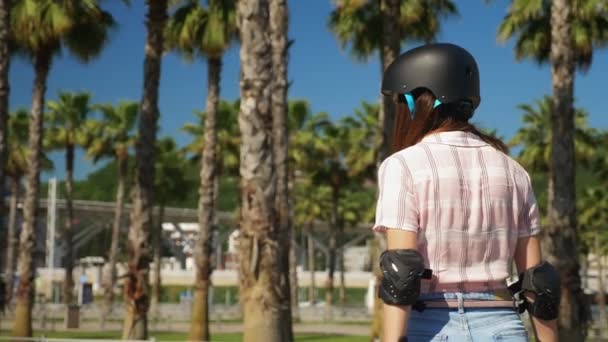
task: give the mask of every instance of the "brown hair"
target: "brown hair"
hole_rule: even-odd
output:
[[[395,152],[414,145],[421,141],[425,136],[434,133],[452,131],[460,131],[472,133],[498,150],[508,154],[508,148],[500,139],[489,134],[483,133],[472,124],[468,122],[469,117],[458,110],[455,105],[447,104],[434,108],[435,98],[429,91],[422,91],[419,95],[415,96],[415,102],[416,112],[413,121],[407,104],[401,94],[396,101],[396,107],[397,115],[393,132],[393,152]]]

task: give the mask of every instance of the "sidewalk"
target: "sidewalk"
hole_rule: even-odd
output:
[[[358,324],[315,323],[298,323],[294,325],[294,333],[311,333],[330,334],[350,336],[365,336],[369,334],[371,329],[370,325],[366,323]],[[158,323],[150,322],[148,327],[152,336],[157,331],[187,332],[190,327],[189,322],[178,322]],[[233,333],[242,332],[243,328],[242,323],[224,323],[210,322],[211,333]],[[37,331],[66,331],[63,322],[47,322],[44,328],[40,326],[39,322],[34,322],[34,329]],[[98,322],[81,322],[80,326],[77,330],[82,331],[96,332],[100,330]],[[110,331],[120,331],[122,328],[122,322],[107,322],[103,330]],[[12,321],[2,321],[1,327],[4,331],[12,326]]]

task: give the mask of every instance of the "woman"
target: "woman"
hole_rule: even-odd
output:
[[[507,155],[507,147],[498,139],[482,132],[469,122],[480,101],[478,68],[474,58],[463,48],[450,44],[430,44],[411,50],[400,56],[385,70],[381,92],[394,98],[397,111],[393,137],[394,153],[383,162],[379,169],[379,196],[377,205],[375,231],[386,232],[388,247],[381,257],[381,266],[384,276],[378,293],[384,301],[383,324],[384,341],[502,341],[528,341],[528,336],[514,304],[530,313],[537,339],[544,342],[557,341],[556,317],[559,304],[559,278],[555,269],[546,262],[542,263],[538,235],[540,231],[538,209],[528,173]],[[514,261],[521,280],[509,290],[506,283]]]

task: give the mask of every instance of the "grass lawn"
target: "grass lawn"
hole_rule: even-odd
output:
[[[212,288],[212,300],[214,304],[234,304],[238,302],[238,288],[235,286],[218,286]],[[161,301],[175,303],[179,302],[181,293],[185,291],[192,291],[192,286],[184,286],[170,285],[161,287]],[[367,288],[345,288],[345,305],[364,305]],[[308,300],[308,287],[299,287],[299,300],[304,301]],[[322,301],[325,299],[325,288],[321,287],[316,287],[316,299]],[[339,289],[337,286],[334,290],[334,299],[337,304],[339,297]],[[95,298],[95,300],[100,302],[104,299],[100,298]]]
[[[87,332],[71,331],[69,332],[52,332],[45,335],[45,337],[52,338],[96,339],[120,339],[120,332]],[[334,342],[359,342],[368,341],[368,337],[364,336],[340,336],[325,334],[296,334],[296,341]],[[186,337],[186,333],[168,332],[151,332],[150,337],[155,337],[157,341],[185,341]],[[242,335],[237,333],[228,333],[226,334],[218,334],[212,335],[212,341],[223,342],[237,342],[242,340]],[[0,332],[0,336],[8,336],[11,332],[4,330]]]

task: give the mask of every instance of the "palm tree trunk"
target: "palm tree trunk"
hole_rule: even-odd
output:
[[[288,39],[288,7],[286,0],[270,0],[269,8],[270,30],[270,35],[272,51],[273,88],[271,94],[274,153],[274,159],[277,176],[277,190],[275,202],[278,217],[280,240],[281,285],[286,288],[282,290],[283,295],[281,304],[284,332],[283,341],[293,341],[291,302],[292,290],[290,283],[291,273],[296,271],[290,267],[293,231],[289,219],[289,195],[288,148],[289,142],[287,128],[287,61],[289,44]]]
[[[198,341],[205,341],[210,340],[208,299],[211,273],[212,238],[213,234],[217,192],[217,165],[216,161],[217,141],[217,113],[219,100],[222,63],[221,58],[208,58],[208,82],[204,139],[204,148],[201,158],[201,163],[198,210],[199,228],[199,238],[196,245],[196,261],[195,296],[193,304],[192,319],[189,336],[189,340]]]
[[[11,182],[11,192],[12,194],[10,202],[9,217],[8,221],[7,244],[5,270],[6,295],[6,299],[5,301],[7,304],[11,302],[13,292],[15,257],[15,253],[18,241],[16,234],[16,224],[17,208],[19,199],[20,185],[20,181],[18,177],[12,177]]]
[[[32,309],[35,289],[34,288],[35,266],[34,260],[35,246],[35,237],[37,221],[40,163],[42,146],[43,109],[47,77],[50,69],[52,58],[49,51],[41,51],[36,55],[34,64],[35,72],[35,77],[33,90],[32,111],[29,129],[29,144],[28,165],[26,177],[26,192],[24,202],[24,221],[20,235],[18,253],[18,270],[19,282],[16,294],[15,320],[13,326],[13,337],[32,337]]]
[[[334,283],[334,277],[336,262],[336,245],[337,247],[336,238],[336,228],[330,228],[329,247],[329,261],[328,274],[326,282],[325,304],[326,310],[326,318],[331,320],[332,316],[333,297]]]
[[[161,202],[159,209],[158,219],[153,229],[153,246],[154,254],[153,258],[154,272],[151,294],[151,304],[150,306],[152,314],[155,320],[157,320],[160,314],[159,305],[161,294],[161,265],[162,231],[162,224],[164,220],[164,215],[165,205]]]
[[[10,64],[9,45],[10,15],[10,0],[0,0],[0,188],[4,189],[6,176],[5,174],[8,151],[7,141],[8,133],[7,129],[9,112],[9,68]],[[3,222],[3,218],[5,214],[4,200],[0,200],[0,222]],[[6,228],[0,225],[0,238],[10,244],[11,235],[5,240],[3,235]],[[4,298],[0,298],[0,310],[2,310]],[[3,253],[0,253],[0,266],[2,263]],[[0,279],[1,282],[9,277],[7,273],[4,279]],[[8,260],[4,260],[6,267]],[[0,248],[4,247],[1,243]]]
[[[298,289],[299,289],[297,267],[298,260],[297,259],[297,250],[295,222],[295,195],[289,195],[289,208],[288,219],[290,230],[290,272],[290,282],[291,292],[290,294],[291,302],[292,322],[299,322],[300,320],[299,300]],[[288,187],[290,194],[293,194],[295,183],[295,174],[292,166],[288,169],[289,175],[289,180]],[[303,244],[301,248],[304,248]]]
[[[325,297],[326,315],[327,320],[332,318],[333,295],[334,285],[334,275],[336,264],[337,242],[337,231],[339,223],[338,214],[339,191],[338,186],[334,186],[332,193],[331,227],[329,227],[329,263]]]
[[[382,47],[380,51],[382,72],[396,59],[400,51],[399,22],[400,0],[380,0],[381,4],[382,22],[383,28],[382,43]],[[381,126],[381,133],[382,143],[378,155],[378,164],[390,155],[392,146],[392,132],[395,121],[395,108],[392,97],[384,96],[383,95],[379,112],[379,122]]]
[[[379,266],[379,256],[386,247],[385,237],[379,233],[374,233],[374,240],[372,244],[371,259],[373,277],[375,277],[374,295],[373,314],[370,341],[374,341],[377,337],[381,342],[383,339],[382,321],[383,319],[383,301],[377,296],[382,277],[382,272]]]
[[[314,241],[312,237],[312,230],[313,229],[309,228],[308,237],[308,265],[310,274],[309,299],[310,304],[313,305],[316,303],[316,299],[315,292],[316,288],[315,279],[315,260],[314,245]]]
[[[153,224],[152,212],[155,168],[155,152],[157,123],[159,114],[158,109],[158,93],[163,45],[163,34],[167,16],[167,0],[148,0],[147,31],[148,32],[145,49],[144,74],[144,92],[141,104],[138,132],[139,136],[136,146],[136,167],[135,184],[133,194],[133,208],[131,214],[131,223],[129,233],[129,249],[128,275],[125,285],[125,305],[126,311],[123,329],[123,339],[147,339],[148,334],[147,323],[147,317],[149,306],[149,297],[148,288],[150,255],[149,254],[149,237]]]
[[[73,184],[74,152],[74,146],[70,144],[66,144],[66,180],[65,184],[66,188],[66,212],[67,210],[65,225],[63,233],[63,237],[66,248],[64,259],[65,271],[63,287],[64,299],[66,306],[72,305],[74,300],[73,293],[74,288],[73,271],[74,260],[73,245],[73,207],[72,202]]]
[[[346,298],[345,278],[345,274],[344,253],[344,249],[340,248],[339,252],[340,254],[339,258],[340,262],[340,278],[339,299],[339,303],[344,306]]]
[[[290,235],[291,235],[289,243],[290,243],[289,258],[289,273],[290,295],[290,303],[292,319],[291,318],[292,322],[297,322],[300,320],[298,291],[297,266],[298,262],[297,253],[296,236],[292,220],[291,222]]]
[[[263,341],[274,342],[283,340],[284,330],[281,306],[288,295],[281,293],[289,288],[281,285],[281,275],[284,270],[279,261],[281,254],[279,246],[281,240],[275,213],[276,177],[273,158],[272,116],[270,99],[272,70],[272,60],[270,40],[267,34],[269,27],[268,17],[269,5],[268,0],[245,0],[237,2],[237,21],[240,32],[241,47],[240,52],[241,65],[239,126],[241,133],[240,170],[241,180],[241,218],[239,240],[240,297],[244,315],[244,342]]]
[[[600,319],[599,325],[601,329],[602,334],[605,332],[608,326],[608,319],[606,313],[606,300],[604,282],[604,278],[603,257],[602,252],[600,246],[600,236],[599,232],[595,234],[594,241],[594,253],[597,260],[598,272],[598,297],[599,315]]]
[[[553,189],[549,191],[548,218],[549,222],[544,245],[548,260],[554,264],[560,273],[562,281],[562,298],[559,317],[560,333],[560,341],[583,341],[590,316],[589,306],[582,290],[579,272],[577,231],[576,229],[574,147],[574,120],[573,101],[574,63],[571,31],[570,27],[572,12],[570,0],[553,0],[551,11],[551,51],[553,92],[551,177]]]
[[[128,164],[128,158],[124,155],[117,155],[116,159],[118,166],[118,185],[116,195],[116,205],[113,225],[112,230],[112,236],[111,245],[108,258],[108,262],[109,266],[106,270],[104,286],[104,300],[105,304],[104,311],[101,318],[101,327],[103,330],[105,321],[111,314],[113,309],[114,293],[114,287],[116,283],[117,276],[116,271],[116,265],[120,235],[120,231],[124,205],[124,198]]]

